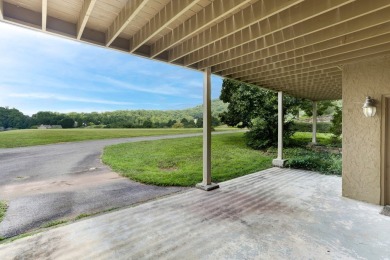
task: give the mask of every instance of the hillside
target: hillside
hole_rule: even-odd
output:
[[[181,110],[122,110],[98,113],[97,112],[85,113],[74,112],[65,114],[47,111],[41,111],[35,114],[30,117],[25,115],[15,108],[10,109],[7,107],[0,107],[0,129],[16,128],[19,129],[28,128],[41,125],[60,125],[65,128],[89,126],[95,126],[117,128],[129,128],[142,127],[146,128],[157,127],[171,127],[177,122],[183,123],[184,127],[201,127],[203,114],[202,106],[200,105],[195,107]],[[227,105],[220,100],[213,100],[211,105],[214,125],[219,125],[218,115],[227,109]]]
[[[203,115],[202,104],[196,107],[180,110],[122,110],[98,113],[94,112],[90,113],[70,113],[66,115],[72,119],[85,125],[104,125],[112,127],[167,127],[165,126],[171,127],[175,122],[188,121],[191,123],[200,119],[202,119]],[[211,105],[212,109],[212,116],[217,119],[219,114],[227,109],[227,105],[220,100],[213,100]]]
[[[228,104],[224,103],[220,100],[218,99],[214,99],[216,100],[212,100],[211,104],[212,114],[214,117],[218,117],[219,114],[227,110],[227,108]],[[203,105],[199,105],[195,107],[182,110],[178,110],[193,117],[194,118],[201,118],[203,114]]]

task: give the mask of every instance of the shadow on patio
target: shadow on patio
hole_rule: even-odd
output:
[[[352,200],[341,197],[341,177],[328,176],[306,171],[272,168],[267,170],[221,183],[221,188],[210,192],[192,190],[130,208],[83,220],[7,244],[0,245],[0,259],[25,258],[107,259],[111,258],[126,259],[154,258],[185,259],[209,259],[300,258],[334,259],[359,258],[384,259],[390,255],[390,243],[389,239],[390,218],[379,214],[382,207]]]

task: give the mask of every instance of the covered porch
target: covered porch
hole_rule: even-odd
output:
[[[204,95],[205,112],[204,119],[204,180],[200,187],[208,190],[218,187],[213,184],[210,169],[210,74],[237,80],[280,92],[280,101],[283,93],[316,101],[338,99],[343,99],[343,196],[375,204],[388,205],[390,200],[390,148],[390,73],[390,0],[329,0],[325,1],[309,0],[164,0],[120,0],[116,1],[100,0],[70,1],[54,0],[0,0],[0,21],[10,23],[51,34],[108,48],[205,72]],[[366,96],[372,96],[378,113],[372,118],[365,118],[361,110]],[[282,145],[279,141],[279,154],[274,165],[283,165]],[[283,117],[279,115],[281,123]]]
[[[382,207],[341,197],[341,178],[336,176],[327,176],[312,172],[288,169],[272,168],[270,169],[221,183],[220,188],[209,192],[194,189],[133,207],[116,211],[60,227],[6,244],[0,246],[2,259],[146,259],[257,259],[287,259],[291,258],[306,259],[384,259],[390,255],[388,232],[390,228],[390,218],[380,214]]]

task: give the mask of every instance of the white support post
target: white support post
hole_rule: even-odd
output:
[[[317,132],[317,102],[315,101],[313,101],[313,109],[312,114],[313,114],[312,118],[313,116],[312,129],[312,144],[317,144],[317,140],[316,136]]]
[[[42,30],[45,31],[47,30],[47,12],[48,0],[42,0]]]
[[[204,74],[203,97],[203,179],[202,183],[197,184],[196,187],[207,191],[215,189],[220,186],[211,182],[211,68],[206,68]]]
[[[283,125],[284,121],[283,108],[283,92],[279,90],[278,95],[278,154],[277,158],[272,161],[273,166],[280,167],[284,167],[286,160],[283,159]]]

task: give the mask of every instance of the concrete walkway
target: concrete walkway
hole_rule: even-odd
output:
[[[368,204],[341,197],[341,177],[328,176],[306,171],[272,168],[268,170],[220,183],[221,188],[210,192],[191,190],[164,198],[60,227],[6,244],[0,245],[0,259],[165,259],[390,259],[390,218],[379,214],[382,207]]]

